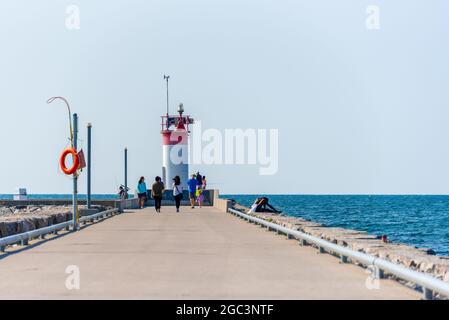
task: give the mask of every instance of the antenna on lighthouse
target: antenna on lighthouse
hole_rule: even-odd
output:
[[[169,82],[170,76],[168,75],[164,75],[164,80],[166,80],[166,90],[167,98],[166,96],[167,102],[167,118],[169,114]]]

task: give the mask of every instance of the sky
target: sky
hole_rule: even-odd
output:
[[[259,165],[192,165],[191,172],[199,170],[208,176],[209,186],[228,194],[449,194],[449,60],[449,2],[445,0],[426,1],[422,0],[340,0],[193,0],[41,1],[1,0],[0,5],[0,140],[0,193],[13,193],[17,187],[26,187],[29,193],[71,193],[72,183],[58,168],[58,156],[68,144],[68,115],[62,102],[45,103],[51,96],[65,96],[80,119],[80,146],[86,149],[86,124],[93,124],[93,193],[114,193],[123,181],[123,148],[129,148],[129,183],[132,188],[142,174],[150,180],[161,174],[161,157],[160,116],[165,113],[165,89],[164,74],[170,74],[170,107],[173,111],[181,101],[187,112],[201,122],[203,129],[278,129],[278,171],[272,175],[260,175]],[[79,29],[66,26],[73,14],[71,4],[79,8]],[[373,30],[367,23],[372,17],[368,6],[377,6],[379,15]],[[86,172],[80,175],[80,193],[86,193]]]

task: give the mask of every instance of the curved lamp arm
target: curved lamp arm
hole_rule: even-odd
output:
[[[74,143],[73,142],[73,135],[72,120],[72,116],[70,106],[68,102],[65,98],[60,96],[55,96],[57,97],[53,97],[47,100],[48,105],[57,99],[64,101],[67,107],[69,115],[69,119],[70,135],[70,140],[72,148],[73,148]]]

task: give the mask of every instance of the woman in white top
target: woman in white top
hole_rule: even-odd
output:
[[[179,213],[180,204],[183,197],[183,188],[181,184],[181,181],[179,176],[177,176],[172,180],[174,181],[172,186],[173,188],[173,195],[175,200],[177,213],[178,211]]]

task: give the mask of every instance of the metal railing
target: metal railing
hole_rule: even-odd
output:
[[[0,238],[0,251],[5,251],[6,246],[18,243],[22,245],[28,245],[29,240],[40,237],[43,238],[50,233],[57,234],[57,232],[64,229],[69,230],[69,228],[73,226],[73,221],[67,221],[65,222],[37,229],[22,233]],[[96,214],[91,215],[82,217],[79,220],[80,224],[82,222],[86,223],[89,221],[93,222],[95,220],[112,215],[120,211],[117,209],[112,209],[106,211],[100,212]]]
[[[380,258],[356,251],[330,242],[307,234],[297,230],[293,230],[285,227],[241,212],[231,208],[227,211],[246,220],[266,227],[270,230],[285,234],[290,238],[296,238],[304,245],[311,244],[315,245],[321,253],[328,252],[340,256],[342,262],[347,263],[349,259],[354,262],[358,262],[364,265],[374,267],[374,276],[379,279],[383,278],[385,273],[390,274],[400,279],[408,281],[418,285],[422,287],[423,298],[427,300],[434,298],[434,292],[449,297],[449,283],[443,281],[423,273],[412,270],[405,267]]]

